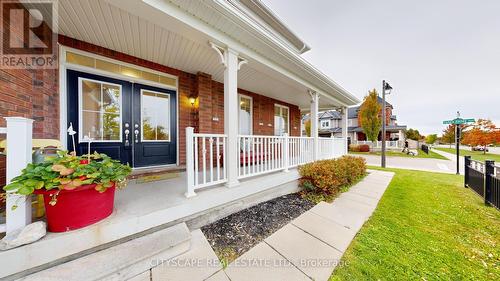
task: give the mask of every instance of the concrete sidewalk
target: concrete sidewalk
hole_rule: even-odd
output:
[[[395,168],[425,171],[447,173],[454,174],[456,171],[456,162],[448,160],[444,160],[431,158],[427,158],[395,157],[386,157],[386,166],[390,168]],[[362,157],[366,159],[368,165],[377,166],[381,166],[381,156],[369,155],[351,154],[353,155]],[[432,151],[437,152],[437,149]]]
[[[350,188],[348,192],[342,194],[332,203],[322,202],[288,224],[238,258],[227,267],[224,272],[220,271],[207,280],[231,280],[235,281],[252,280],[327,280],[340,261],[343,254],[356,234],[374,211],[379,201],[393,177],[393,173],[380,171],[370,171],[368,176],[361,182]]]

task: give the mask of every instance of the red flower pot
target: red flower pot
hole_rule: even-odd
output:
[[[113,212],[115,187],[114,185],[101,194],[95,190],[95,184],[81,186],[73,190],[61,190],[57,196],[57,203],[53,206],[48,203],[52,200],[52,195],[56,193],[59,189],[47,190],[43,189],[35,190],[35,194],[42,194],[44,198],[44,202],[46,213],[48,228],[49,232],[63,232],[78,229],[95,223],[109,216]]]

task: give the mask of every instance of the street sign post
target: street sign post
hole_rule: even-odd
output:
[[[460,114],[461,113],[457,112],[457,118],[456,118],[452,120],[447,120],[443,121],[443,124],[451,124],[455,125],[455,132],[456,152],[456,158],[457,156],[456,163],[456,174],[459,175],[459,169],[460,165],[459,161],[460,157],[460,136],[461,132],[460,129],[460,125],[475,122],[475,119],[470,118],[466,119],[460,118]]]

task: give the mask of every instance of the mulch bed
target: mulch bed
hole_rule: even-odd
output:
[[[302,197],[297,193],[282,196],[259,204],[252,207],[233,214],[201,228],[207,239],[220,259],[226,262],[230,262],[238,257],[300,215],[313,207],[316,204]]]

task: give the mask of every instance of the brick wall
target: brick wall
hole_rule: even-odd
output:
[[[58,40],[60,44],[77,49],[177,76],[179,80],[178,98],[179,106],[179,143],[180,163],[185,164],[185,127],[194,126],[196,131],[207,133],[224,133],[224,91],[223,84],[212,80],[210,75],[203,73],[191,74],[166,66],[64,36],[59,34]],[[35,119],[34,128],[34,138],[59,138],[58,70],[45,71],[21,70],[12,71],[0,70],[0,109],[1,116],[23,116]],[[238,92],[253,97],[253,126],[254,134],[270,135],[274,134],[274,102],[290,107],[290,124],[291,135],[300,136],[300,111],[297,106],[289,104],[254,93],[239,89]],[[197,97],[194,111],[199,111],[193,115],[193,108],[189,101],[190,96]],[[0,120],[0,126],[5,125],[3,120]]]

